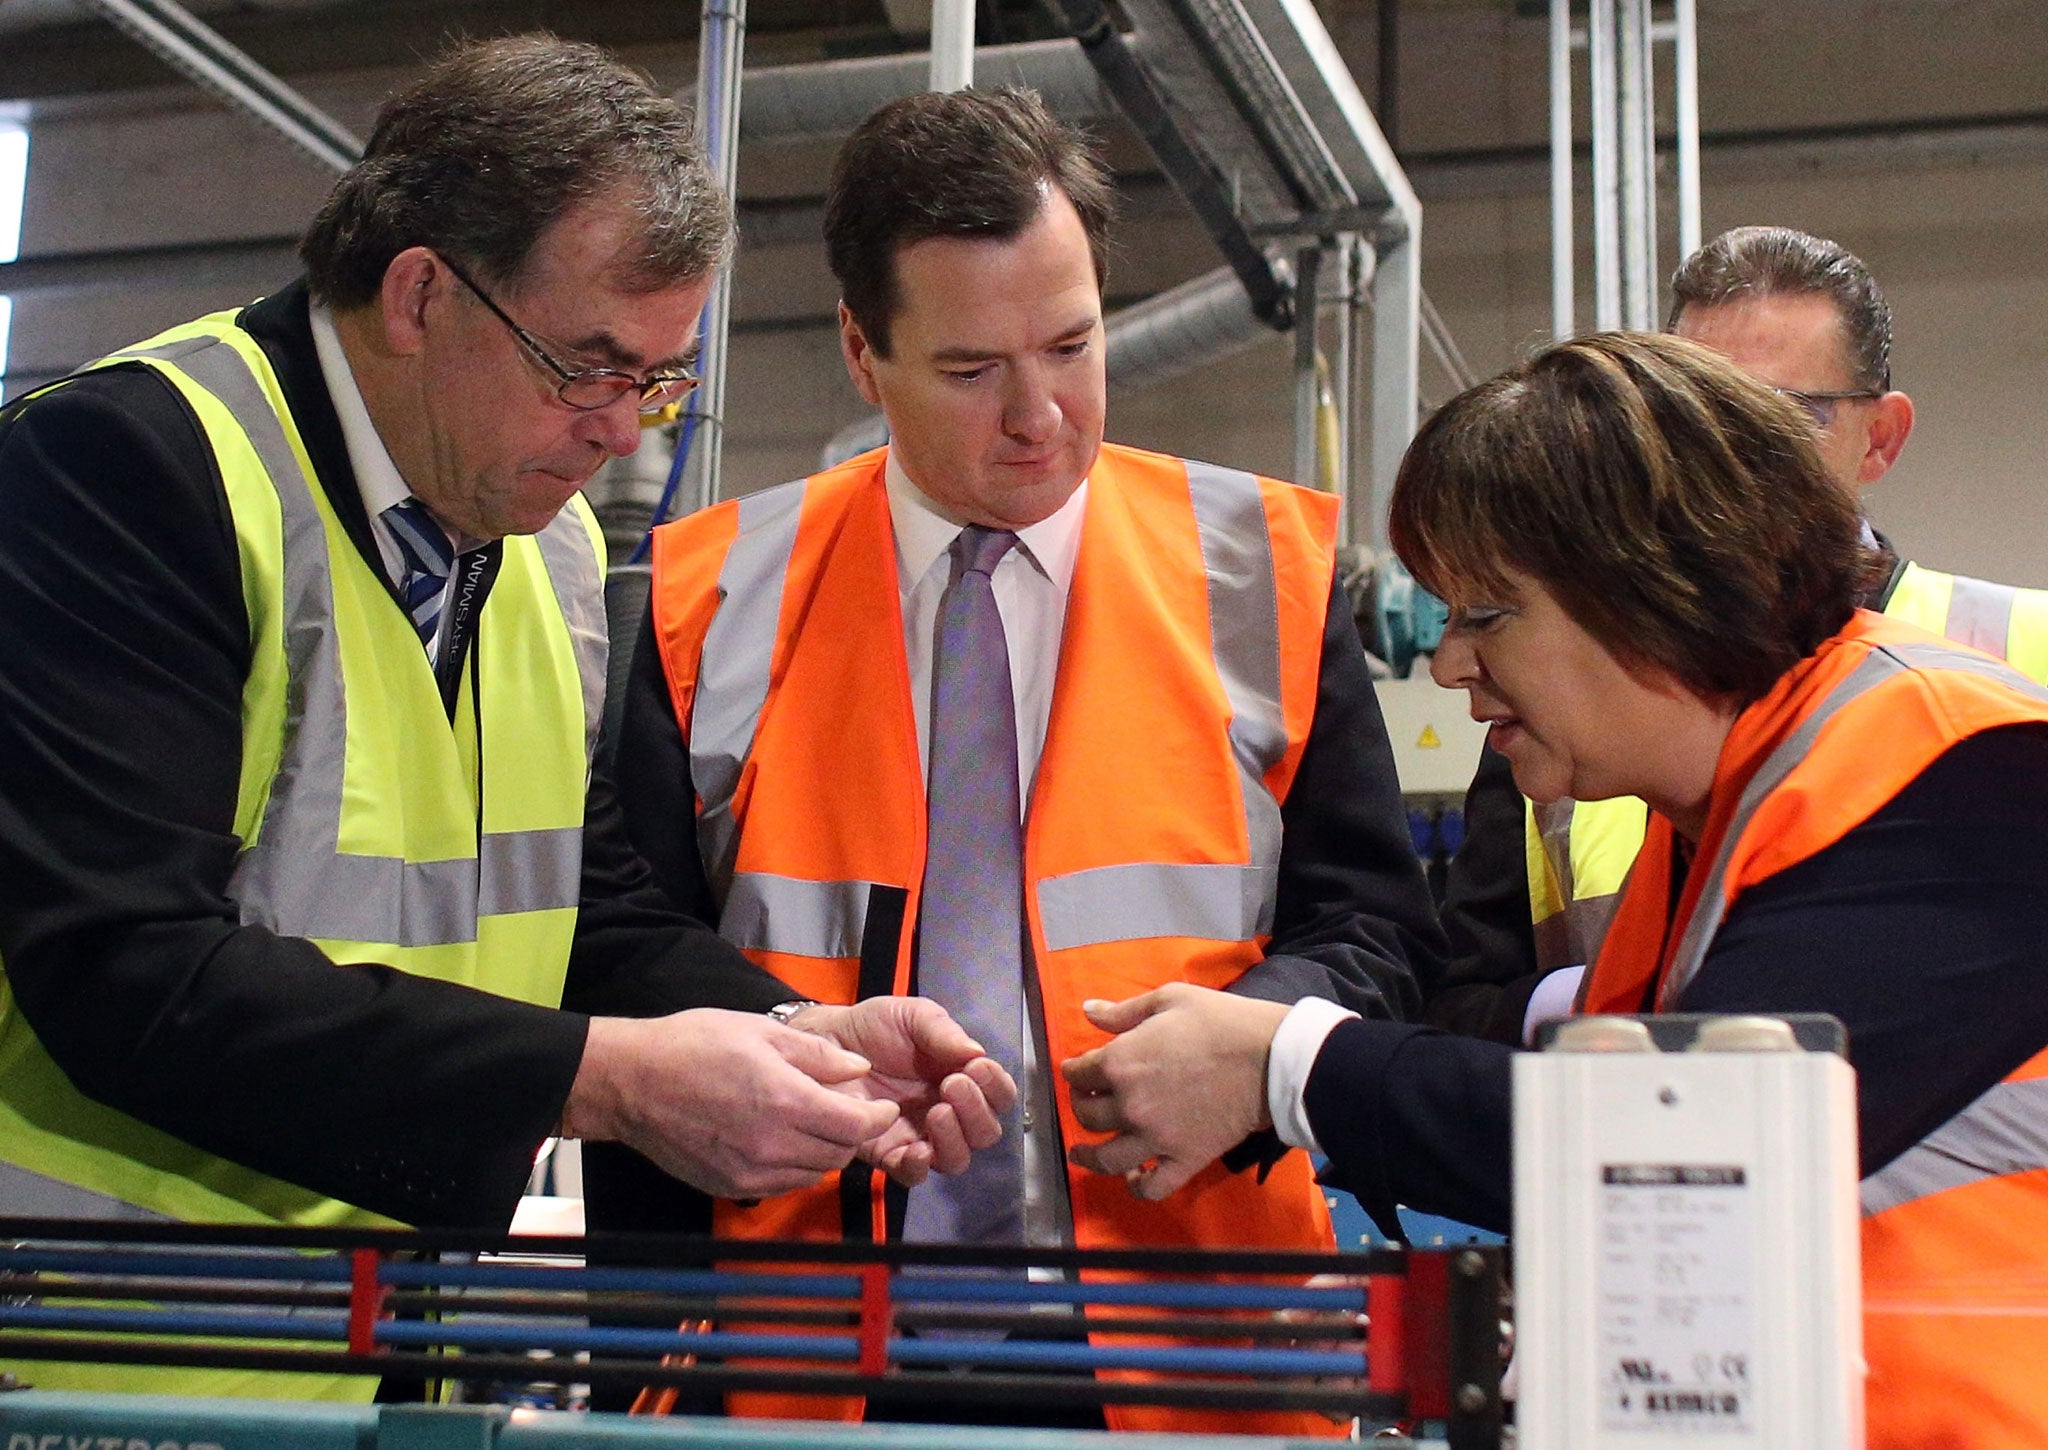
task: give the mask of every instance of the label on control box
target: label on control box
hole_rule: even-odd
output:
[[[1754,1396],[1750,1376],[1755,1334],[1752,1276],[1753,1203],[1744,1167],[1723,1165],[1607,1164],[1601,1170],[1596,1313],[1604,1430],[1750,1432]]]

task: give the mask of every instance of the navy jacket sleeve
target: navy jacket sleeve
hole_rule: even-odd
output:
[[[1423,1020],[1461,1034],[1481,1037],[1511,1045],[1518,1044],[1530,996],[1541,977],[1533,935],[1525,840],[1525,799],[1515,786],[1508,760],[1489,747],[1484,750],[1464,803],[1466,838],[1449,865],[1441,917],[1449,948],[1448,966],[1440,984],[1425,1002]]]
[[[1955,747],[1882,810],[1831,848],[1759,885],[1739,898],[1679,1007],[1714,1012],[1828,1011],[1845,1022],[1857,1075],[1862,1172],[1874,1172],[2048,1044],[2048,994],[2040,991],[2040,947],[2048,924],[2048,730],[2023,727],[1984,733]],[[1380,1218],[1396,1202],[1492,1228],[1506,1228],[1511,1192],[1509,1066],[1513,1049],[1398,1023],[1348,1022],[1332,1033],[1314,1067],[1305,1097],[1310,1122],[1333,1164],[1335,1178]]]
[[[719,911],[699,849],[696,830],[697,808],[686,739],[676,720],[649,607],[644,613],[628,674],[625,696],[617,720],[617,740],[600,745],[599,758],[613,757],[629,842],[649,869],[654,880],[676,906],[701,920],[716,923]]]
[[[1315,715],[1295,780],[1282,807],[1283,834],[1273,929],[1266,956],[1230,989],[1257,999],[1291,1003],[1309,995],[1327,998],[1370,1017],[1413,1018],[1442,970],[1443,938],[1408,831],[1387,735],[1357,630],[1344,595],[1334,586],[1325,627]]]

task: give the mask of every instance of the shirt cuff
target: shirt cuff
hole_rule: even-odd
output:
[[[1555,969],[1540,979],[1531,993],[1523,1018],[1522,1037],[1524,1044],[1533,1044],[1537,1030],[1544,1022],[1571,1016],[1580,983],[1586,970],[1584,964]]]
[[[1276,1030],[1269,1052],[1266,1085],[1268,1109],[1277,1135],[1287,1144],[1314,1153],[1322,1152],[1308,1121],[1304,1098],[1307,1082],[1326,1038],[1342,1022],[1358,1018],[1360,1014],[1323,998],[1307,997],[1296,1002]]]

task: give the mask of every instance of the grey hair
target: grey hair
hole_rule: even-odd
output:
[[[649,76],[625,66],[595,45],[534,34],[463,45],[445,54],[417,83],[382,107],[364,157],[340,179],[299,245],[314,295],[335,308],[359,307],[375,299],[392,259],[410,246],[430,246],[493,282],[516,289],[535,244],[549,227],[581,202],[617,195],[636,210],[642,227],[639,249],[622,270],[620,285],[648,292],[701,276],[725,262],[734,245],[732,209],[703,158],[688,111],[657,90]]]

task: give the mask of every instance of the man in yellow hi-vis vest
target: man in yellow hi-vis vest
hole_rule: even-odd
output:
[[[392,1223],[503,1229],[549,1134],[623,1140],[700,1188],[753,1197],[804,1187],[861,1156],[910,1181],[993,1142],[1012,1085],[932,1002],[820,1009],[664,901],[625,842],[610,789],[591,770],[605,677],[602,538],[577,490],[601,463],[638,445],[641,416],[689,393],[699,313],[731,244],[731,214],[692,140],[688,114],[598,49],[538,35],[455,50],[381,113],[366,156],[340,180],[302,245],[309,280],[243,308],[167,330],[7,409],[0,427],[0,1215],[318,1225]],[[371,1389],[122,1370],[110,1378],[39,1364],[36,1384],[290,1393]]]
[[[1488,751],[1467,799],[1467,842],[1452,867],[1443,918],[1453,944],[1453,967],[1427,1010],[1437,1024],[1513,1043],[1570,1008],[1583,965],[1596,955],[1621,887],[1645,834],[1645,808],[1634,798],[1532,806],[1516,793],[1504,758]],[[1858,493],[1888,473],[1908,439],[1915,417],[1911,400],[1891,385],[1891,312],[1865,264],[1838,244],[1783,227],[1743,227],[1719,235],[1685,260],[1674,276],[1669,331],[1714,348],[1805,409],[1813,418],[1830,472],[1845,488]],[[1866,537],[1884,565],[1866,605],[2003,658],[2034,679],[2048,681],[2048,593],[1937,572],[1903,559],[1872,529]]]

